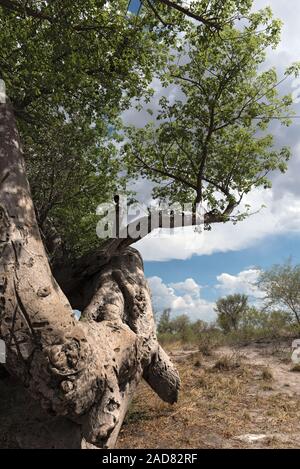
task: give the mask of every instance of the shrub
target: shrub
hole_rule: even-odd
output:
[[[223,371],[230,371],[235,369],[240,368],[241,364],[239,357],[238,357],[234,354],[232,355],[224,355],[219,358],[216,362],[213,368],[214,370]]]

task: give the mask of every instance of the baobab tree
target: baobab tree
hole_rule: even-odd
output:
[[[49,412],[70,419],[82,439],[99,447],[113,447],[136,386],[143,377],[163,400],[173,404],[178,397],[179,378],[176,370],[157,341],[150,294],[144,275],[141,255],[130,246],[139,239],[129,236],[99,241],[95,233],[95,206],[126,187],[128,179],[143,176],[155,181],[154,197],[174,202],[209,203],[204,219],[205,229],[216,223],[242,219],[247,214],[235,212],[245,194],[255,187],[269,185],[268,174],[273,170],[285,171],[289,150],[273,148],[271,135],[257,136],[256,129],[265,130],[274,117],[286,124],[291,99],[277,96],[278,79],[274,70],[258,74],[257,67],[263,60],[265,48],[278,42],[280,26],[268,10],[250,13],[251,1],[195,1],[188,10],[179,2],[143,2],[144,11],[138,17],[126,14],[127,1],[44,2],[0,0],[1,77],[6,86],[7,97],[0,105],[0,335],[7,345],[6,370],[18,378],[30,394]],[[155,76],[164,84],[175,83],[183,99],[174,104],[163,98],[155,127],[128,130],[125,145],[114,144],[123,133],[119,116],[134,100],[151,98],[150,82]],[[82,313],[80,322],[75,320],[72,309],[79,309]],[[244,27],[236,29],[236,20],[246,18]],[[173,58],[174,52],[185,57],[183,63]],[[297,71],[295,66],[287,74]]]

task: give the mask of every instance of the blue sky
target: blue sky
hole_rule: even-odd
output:
[[[128,6],[128,10],[133,13],[134,13],[138,12],[141,6],[141,1],[139,0],[130,0]]]
[[[235,226],[231,224],[213,226],[212,232],[196,235],[190,231],[183,236],[179,233],[167,239],[147,238],[136,244],[145,259],[145,271],[152,291],[154,307],[159,311],[166,307],[171,306],[174,315],[185,313],[194,319],[214,320],[214,301],[221,295],[238,292],[248,293],[252,302],[259,302],[262,294],[254,285],[259,273],[257,267],[265,269],[276,263],[281,263],[291,256],[294,263],[300,263],[300,186],[299,182],[300,168],[300,120],[295,120],[290,128],[280,128],[276,121],[271,129],[278,145],[290,145],[293,156],[286,174],[273,174],[273,188],[266,191],[257,190],[250,194],[246,202],[250,203],[254,210],[259,209],[263,203],[266,207],[257,214]],[[280,77],[286,67],[296,61],[300,61],[300,37],[299,32],[300,0],[255,0],[255,9],[270,5],[275,16],[283,20],[282,40],[277,49],[268,51],[265,68],[275,67]],[[132,109],[126,112],[125,119],[130,124],[143,125],[149,117]],[[297,97],[300,93],[300,80],[286,82],[282,93],[294,92]],[[142,181],[137,189],[145,201],[149,196],[151,187]],[[159,83],[154,82],[155,94],[152,103],[154,110],[162,93]],[[300,105],[295,98],[294,109],[300,116]],[[138,0],[133,0],[132,9],[137,7]],[[171,89],[170,95],[177,92]]]
[[[193,297],[189,305],[184,304],[177,310],[173,310],[173,315],[185,313],[195,320],[199,318],[209,320],[214,320],[214,302],[219,297],[231,293],[245,293],[249,295],[250,301],[255,302],[259,299],[259,295],[251,293],[248,288],[250,281],[257,278],[257,268],[266,269],[277,263],[282,263],[291,257],[293,263],[300,263],[300,234],[289,234],[280,236],[270,236],[256,243],[252,247],[235,251],[230,251],[208,255],[193,255],[190,259],[163,261],[145,261],[145,272],[151,284],[155,310],[160,311],[163,306],[172,305],[173,297],[169,295],[168,289],[173,290],[176,298],[191,292],[179,290],[175,286],[187,279],[193,279],[196,285],[200,286],[200,294],[196,295],[196,299],[202,298],[203,302],[198,308],[199,303],[193,304]],[[161,279],[161,283],[153,282],[156,278]],[[230,275],[228,283],[228,277],[224,279],[224,275]],[[166,304],[163,300],[162,296],[166,296]],[[163,285],[165,291],[161,293]],[[241,273],[244,274],[241,282]]]
[[[211,300],[215,299],[216,292],[213,287],[216,283],[216,277],[225,271],[232,275],[236,275],[240,272],[253,267],[258,267],[265,269],[277,263],[283,263],[291,256],[293,262],[300,263],[300,235],[289,235],[280,236],[271,236],[257,243],[253,247],[232,252],[216,253],[209,255],[204,255],[200,256],[194,255],[189,259],[183,260],[174,260],[162,262],[154,261],[145,262],[145,273],[147,277],[159,276],[167,283],[181,281],[186,278],[191,277],[198,283],[206,287],[203,296],[207,299]]]

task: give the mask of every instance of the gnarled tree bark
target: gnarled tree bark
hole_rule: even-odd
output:
[[[139,381],[144,378],[162,399],[170,403],[176,402],[179,386],[179,377],[168,357],[157,342],[149,289],[144,276],[142,259],[137,251],[129,247],[98,252],[87,256],[70,266],[61,267],[53,275],[51,271],[36,220],[25,169],[21,145],[11,104],[0,104],[0,338],[5,341],[7,348],[6,369],[18,379],[49,413],[70,418],[83,439],[99,447],[113,447],[115,443],[130,401]],[[82,317],[79,322],[73,317],[73,307],[82,310]]]

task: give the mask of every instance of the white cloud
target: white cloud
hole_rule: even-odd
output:
[[[214,310],[215,302],[206,300],[201,297],[201,291],[202,287],[192,278],[188,278],[181,282],[165,284],[159,276],[154,276],[147,279],[152,293],[152,302],[155,311],[161,312],[165,309],[170,308],[174,316],[185,314],[193,321],[200,319],[210,322],[216,320],[216,314]],[[224,272],[216,277],[217,283],[211,288],[218,292],[220,297],[238,293],[248,295],[250,303],[258,307],[261,306],[264,294],[256,285],[261,270],[250,268],[240,272],[236,275],[234,275]]]
[[[154,310],[160,312],[164,309],[171,308],[174,315],[187,314],[193,321],[200,319],[207,321],[211,321],[215,319],[214,303],[208,301],[201,298],[200,293],[201,286],[196,283],[194,279],[189,278],[182,282],[176,283],[165,284],[160,277],[155,276],[148,279],[152,294],[152,299]]]
[[[259,289],[256,284],[257,281],[260,274],[260,270],[252,268],[242,271],[236,275],[232,275],[227,273],[220,274],[217,278],[218,283],[216,287],[221,293],[226,295],[230,294],[241,293],[248,295],[251,299],[260,299],[263,297],[263,293]]]
[[[195,233],[192,227],[174,230],[173,234],[166,238],[160,238],[151,235],[140,241],[137,245],[145,260],[165,261],[172,259],[186,259],[190,257],[194,254],[201,255],[208,255],[217,252],[235,251],[253,246],[253,245],[271,235],[290,233],[292,232],[300,234],[300,199],[295,198],[295,195],[287,191],[279,198],[275,197],[273,189],[268,190],[256,189],[245,198],[245,202],[250,204],[254,212],[260,209],[262,205],[267,206],[258,213],[256,213],[245,220],[235,225],[231,223],[214,225],[211,231],[207,231],[200,233]]]
[[[173,303],[175,296],[174,290],[165,284],[159,276],[154,276],[147,279],[152,293],[152,300],[153,306],[155,311],[161,311],[167,308],[170,308]]]
[[[280,18],[283,22],[281,41],[277,48],[274,50],[270,50],[268,54],[271,60],[276,60],[276,56],[282,55],[284,52],[285,56],[284,64],[289,59],[292,61],[299,60],[300,41],[299,30],[300,4],[299,0],[289,0],[288,3],[282,0],[255,0],[254,5],[254,10],[270,6],[275,17]]]
[[[200,285],[197,284],[194,279],[188,277],[185,281],[176,283],[170,283],[170,287],[174,288],[175,290],[179,290],[179,291],[188,293],[193,296],[196,296],[200,294]]]
[[[216,314],[214,310],[215,302],[206,300],[201,295],[202,287],[192,278],[188,278],[180,282],[166,284],[159,276],[153,276],[148,279],[149,284],[152,294],[152,300],[155,311],[160,312],[169,307],[174,315],[187,314],[193,321],[201,319],[209,322],[215,320]],[[249,298],[250,303],[258,307],[262,305],[264,294],[257,286],[257,282],[261,271],[253,266],[234,275],[224,272],[216,277],[217,283],[211,288],[214,293],[218,292],[215,298],[237,293],[246,294]]]

